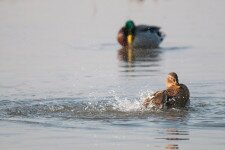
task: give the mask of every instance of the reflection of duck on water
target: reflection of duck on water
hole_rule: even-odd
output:
[[[118,33],[117,39],[120,44],[124,47],[128,47],[128,40],[129,34],[132,38],[132,47],[135,48],[157,48],[159,45],[163,40],[165,36],[160,30],[160,27],[156,26],[140,25],[135,26],[134,22],[132,20],[128,20],[125,25],[125,26],[120,29]]]
[[[158,108],[164,108],[181,107],[185,107],[189,102],[189,91],[186,85],[182,84],[179,83],[177,74],[173,72],[172,72],[168,74],[166,81],[166,85],[167,89],[166,90],[158,91],[155,93],[149,98],[145,99],[144,104],[145,107],[147,107],[150,105],[152,105]]]
[[[162,52],[157,49],[142,49],[128,48],[124,48],[124,47],[118,50],[118,56],[119,60],[126,61],[124,62],[137,61],[141,61],[145,62],[143,61],[155,62],[160,60],[159,54]],[[130,57],[132,58],[129,58]]]
[[[166,145],[165,149],[168,150],[175,150],[179,149],[179,146],[176,144],[170,144]]]

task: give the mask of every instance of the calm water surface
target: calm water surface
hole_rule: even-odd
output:
[[[32,0],[0,0],[0,149],[52,149],[56,150],[65,149],[158,149],[225,149],[225,66],[225,49],[224,42],[225,36],[224,1],[198,0],[126,0],[122,1],[86,0],[74,1],[48,0],[44,1]],[[116,35],[119,29],[127,19],[132,19],[137,23],[159,25],[166,34],[166,38],[159,49],[153,50],[133,50],[133,60],[128,62],[126,50],[120,48],[116,40]],[[191,95],[190,107],[184,110],[176,109],[165,111],[145,109],[141,105],[145,97],[157,90],[165,88],[164,81],[167,74],[172,71],[177,72],[181,83],[185,83],[189,87]]]

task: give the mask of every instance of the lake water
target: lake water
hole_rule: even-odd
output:
[[[219,149],[225,149],[225,75],[225,48],[224,44],[225,34],[224,6],[225,1],[219,0],[120,0],[109,1],[101,0],[47,0],[43,1],[35,0],[0,0],[0,149],[14,150],[43,149],[49,150],[74,149],[92,149],[96,150],[105,149],[169,149],[196,149],[200,150]],[[155,50],[137,50],[133,52],[134,58],[131,62],[127,62],[126,54],[116,41],[117,32],[127,19],[133,19],[136,24],[147,24],[160,26],[167,35],[160,48]],[[165,88],[164,82],[167,74],[173,71],[177,72],[180,82],[185,84],[189,87],[191,95],[190,107],[186,110],[176,109],[165,111],[145,110],[142,106],[143,98],[157,90]]]

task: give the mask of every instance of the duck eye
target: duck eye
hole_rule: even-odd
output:
[[[173,82],[176,83],[176,81],[177,80],[173,79]]]

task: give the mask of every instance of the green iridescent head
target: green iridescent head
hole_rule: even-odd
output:
[[[135,29],[135,25],[133,21],[132,20],[128,20],[125,24],[125,28],[128,33],[129,34],[133,34]]]

